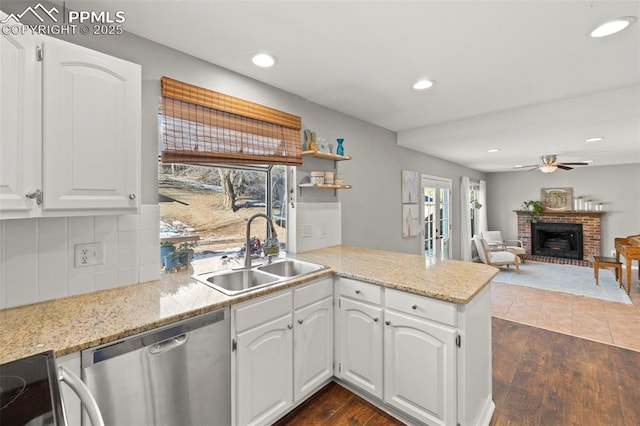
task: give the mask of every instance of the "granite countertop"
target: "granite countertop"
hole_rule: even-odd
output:
[[[305,276],[269,287],[230,297],[193,280],[191,274],[202,272],[191,267],[179,273],[163,275],[160,280],[137,284],[13,308],[0,310],[0,364],[51,349],[58,357],[145,331],[201,314],[336,273],[340,275],[410,292],[462,304],[468,303],[497,273],[497,268],[469,262],[453,261],[438,261],[428,265],[422,256],[344,246],[338,246],[290,256],[331,267]]]
[[[299,259],[328,266],[340,276],[351,278],[459,304],[466,304],[497,275],[499,269],[484,264],[452,260],[437,260],[430,262],[420,255],[414,255],[342,245],[301,253],[295,256]]]

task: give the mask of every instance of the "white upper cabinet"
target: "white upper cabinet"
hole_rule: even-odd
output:
[[[26,31],[19,35],[0,35],[0,219],[32,217],[136,213],[140,203],[141,91],[141,66],[70,43]]]
[[[47,39],[43,46],[43,201],[45,210],[72,209],[122,209],[135,208],[139,197],[138,166],[140,159],[140,108],[141,78],[139,66],[104,54],[54,39]]]
[[[25,197],[26,193],[38,188],[41,183],[39,150],[40,136],[40,96],[41,68],[36,59],[37,38],[29,32],[18,35],[0,33],[0,218],[4,217],[3,211],[15,217],[29,217],[34,214],[32,207],[35,203]],[[1,11],[0,20],[6,17]]]

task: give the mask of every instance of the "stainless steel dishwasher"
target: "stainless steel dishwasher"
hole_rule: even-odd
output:
[[[82,351],[82,378],[93,394],[102,413],[106,426],[135,425],[143,426],[160,425],[208,425],[223,426],[231,424],[231,355],[229,307],[217,311],[94,348]]]

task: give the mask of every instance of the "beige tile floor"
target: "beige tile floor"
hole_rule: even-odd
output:
[[[625,348],[640,351],[640,289],[637,271],[633,270],[633,277],[630,297],[633,304],[629,305],[596,299],[496,282],[492,283],[491,295],[492,301],[492,315],[501,318],[517,322]],[[595,281],[587,284],[595,285]]]

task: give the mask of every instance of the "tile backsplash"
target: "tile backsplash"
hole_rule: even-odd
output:
[[[83,293],[159,279],[161,267],[159,256],[159,205],[142,205],[138,215],[20,219],[0,221],[0,308],[8,308]],[[104,250],[104,263],[99,265],[75,267],[75,245],[102,241]]]

